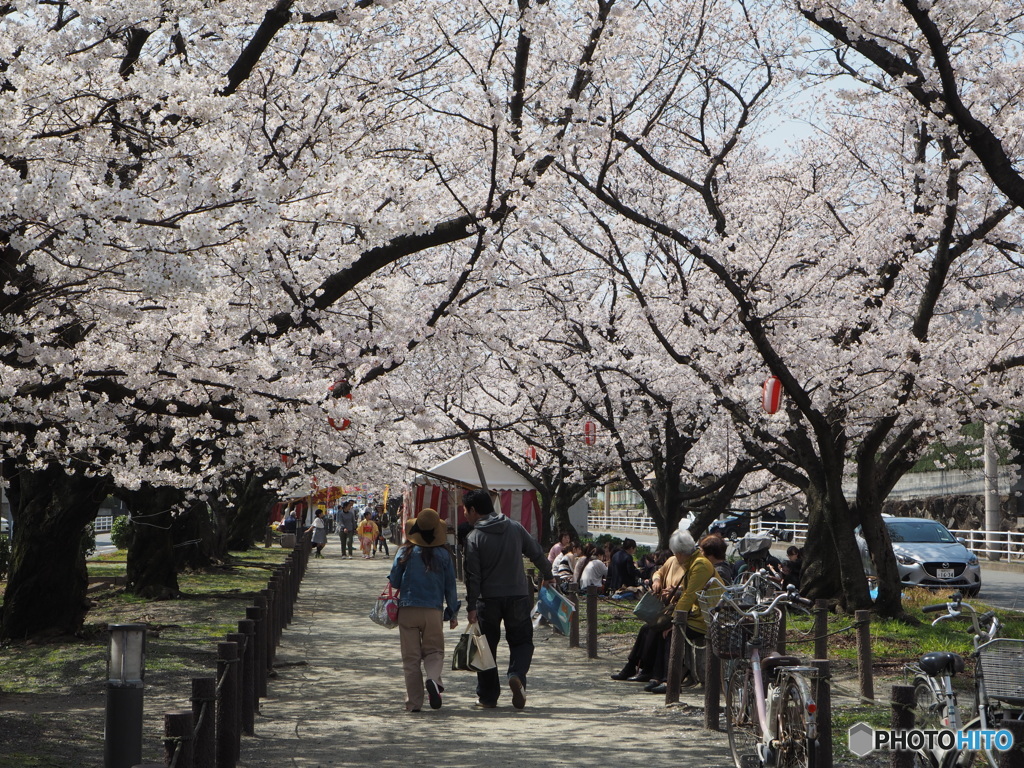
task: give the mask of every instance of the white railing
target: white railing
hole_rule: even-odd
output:
[[[950,529],[954,536],[964,539],[968,548],[982,559],[982,566],[986,560],[1001,560],[1007,562],[1024,562],[1024,532],[961,530]],[[653,521],[643,510],[629,510],[608,512],[592,511],[588,518],[588,528],[600,530],[631,531],[646,533],[657,531]],[[805,543],[808,525],[802,521],[788,521],[776,523],[753,520],[750,532],[759,533],[774,529],[793,533],[793,543],[799,545]]]
[[[616,531],[626,531],[648,533],[658,531],[654,522],[643,510],[612,510],[608,512],[602,511],[590,511],[588,517],[588,530]]]
[[[95,533],[103,533],[111,531],[113,519],[112,516],[105,515],[103,516],[98,516],[93,523],[93,528]]]

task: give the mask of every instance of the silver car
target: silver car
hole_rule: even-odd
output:
[[[958,589],[970,597],[976,596],[981,588],[981,571],[978,557],[967,548],[964,541],[956,537],[941,523],[927,519],[903,517],[886,517],[884,521],[890,535],[900,574],[901,581],[904,586],[940,589]],[[861,531],[858,526],[857,538],[868,574],[873,576],[873,569]]]

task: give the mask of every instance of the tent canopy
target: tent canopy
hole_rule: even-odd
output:
[[[418,476],[412,483],[431,483],[431,477],[448,479],[456,483],[473,487],[480,487],[480,477],[471,452],[467,450],[429,469],[429,475]],[[501,463],[484,450],[477,450],[488,488],[493,491],[509,490],[520,491],[535,490],[534,486],[524,477]]]

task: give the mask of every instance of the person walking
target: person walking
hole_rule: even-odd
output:
[[[507,678],[514,708],[522,709],[526,702],[527,674],[531,664],[534,650],[531,614],[533,606],[528,582],[523,565],[523,556],[528,557],[542,575],[544,585],[553,586],[551,565],[539,543],[518,523],[495,511],[490,495],[484,490],[471,490],[463,496],[465,519],[474,526],[467,537],[465,559],[468,621],[472,624],[478,622],[495,658],[503,624],[509,651]],[[500,683],[497,668],[477,672],[477,706],[494,709],[500,696]]]
[[[358,536],[363,559],[370,559],[374,556],[371,552],[371,548],[378,535],[379,531],[378,527],[371,518],[371,511],[368,510],[363,513],[362,519],[356,527],[356,532]]]
[[[425,689],[432,709],[439,709],[442,705],[441,693],[444,689],[441,677],[445,654],[443,628],[443,621],[446,617],[452,630],[458,626],[457,615],[460,607],[453,560],[446,548],[447,526],[434,509],[421,510],[416,518],[408,521],[406,527],[406,541],[398,551],[388,578],[391,586],[400,590],[398,624],[406,692],[406,711],[421,712]],[[443,603],[447,603],[447,610],[442,614]]]
[[[354,545],[354,539],[357,522],[354,510],[354,501],[348,500],[342,504],[341,509],[338,514],[338,528],[343,559],[350,559],[353,557]]]
[[[315,549],[315,557],[320,558],[327,541],[326,534],[326,526],[323,515],[323,511],[318,509],[315,514],[315,517],[310,527],[306,529],[305,534],[311,534],[311,542]]]
[[[387,538],[391,535],[391,520],[383,505],[378,505],[376,509],[376,515],[374,520],[378,526],[378,533],[373,545],[373,554],[376,555],[378,549],[382,549],[386,557],[390,555]]]

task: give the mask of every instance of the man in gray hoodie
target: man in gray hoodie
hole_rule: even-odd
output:
[[[534,650],[531,614],[533,608],[528,580],[523,566],[523,556],[528,557],[542,575],[543,582],[553,584],[551,565],[539,543],[518,523],[495,511],[489,494],[481,489],[466,492],[463,499],[466,518],[474,527],[467,537],[465,552],[468,618],[470,623],[478,622],[495,658],[503,622],[510,656],[507,675],[513,706],[521,710],[525,705],[526,676],[530,667]],[[477,704],[484,708],[494,708],[500,695],[499,672],[495,669],[478,671]]]
[[[340,538],[342,559],[352,559],[354,547],[353,542],[356,526],[356,516],[354,510],[354,500],[347,500],[342,505],[341,509],[338,514],[338,530]]]

